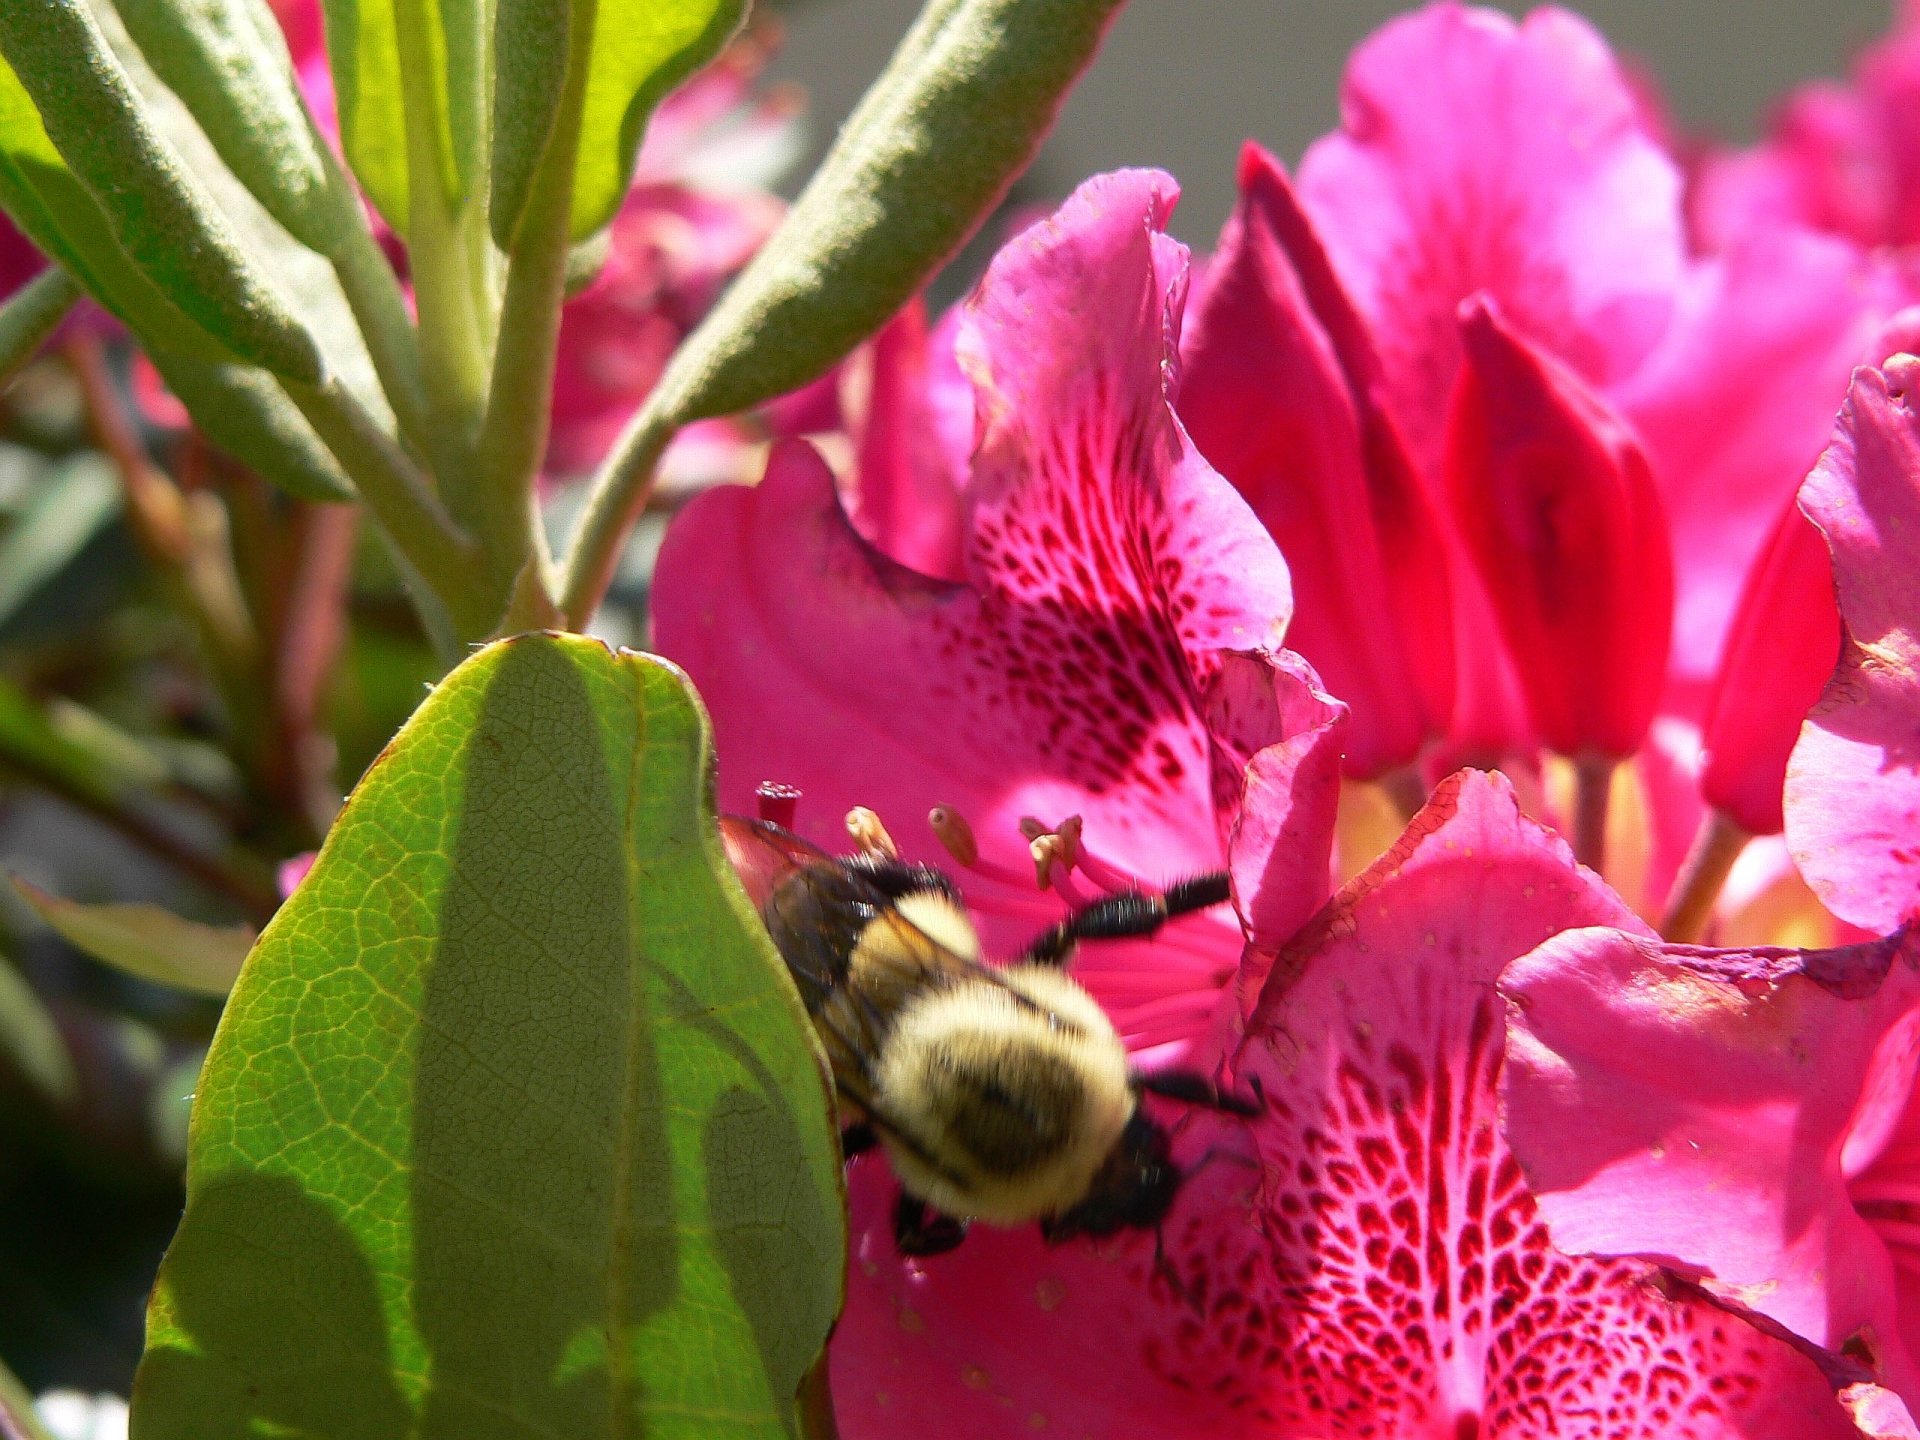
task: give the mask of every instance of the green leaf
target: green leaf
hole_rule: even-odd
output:
[[[32,500],[0,539],[0,626],[4,625],[38,590],[41,585],[65,568],[121,510],[121,487],[111,464],[96,452],[84,452],[61,463],[36,482]]]
[[[83,0],[37,0],[29,5],[0,5],[0,51],[36,108],[45,133],[76,178],[101,203],[121,247],[174,303],[240,357],[274,372],[311,383],[323,376],[323,366],[313,341],[279,295],[250,262],[218,210],[198,188],[175,152],[152,126],[128,78]]]
[[[57,933],[82,952],[103,963],[149,981],[202,994],[226,996],[256,936],[245,926],[215,927],[184,919],[156,906],[144,904],[85,904],[56,896],[15,876],[11,883],[30,906]]]
[[[112,810],[142,787],[138,779],[126,774],[116,760],[57,727],[27,694],[5,680],[0,680],[0,765],[10,765],[81,802]]]
[[[294,237],[319,252],[332,254],[358,219],[343,209],[354,203],[303,106],[282,29],[264,0],[116,0],[120,17],[154,71],[183,101],[235,175]]]
[[[839,139],[781,226],[672,360],[655,393],[676,422],[733,413],[816,379],[907,302],[984,218],[1031,159],[1072,82],[1090,60],[1121,0],[931,0],[883,74],[842,129]]]
[[[721,854],[710,802],[711,741],[703,710],[675,669],[577,636],[527,636],[486,647],[444,680],[361,781],[307,878],[263,934],[228,1003],[194,1102],[185,1218],[158,1277],[134,1407],[135,1440],[305,1434],[336,1440],[791,1435],[796,1387],[824,1340],[840,1297],[845,1237],[824,1069],[797,997]]]
[[[498,65],[495,96],[491,222],[496,242],[510,250],[531,192],[534,177],[553,140],[569,65],[569,23],[588,40],[588,69],[575,154],[570,233],[578,241],[610,223],[627,190],[648,116],[661,98],[717,53],[744,20],[746,0],[572,0],[571,5],[547,0],[498,0],[496,26]]]
[[[0,392],[4,392],[18,373],[36,354],[83,294],[78,284],[59,266],[51,266],[17,289],[0,307]]]
[[[104,211],[68,168],[45,131],[32,100],[10,66],[0,56],[0,204],[37,247],[61,265],[151,346],[164,346],[212,360],[233,360],[235,355],[173,303],[133,261],[116,238]]]
[[[357,179],[394,230],[405,237],[410,227],[411,185],[407,131],[408,81],[414,83],[416,101],[425,104],[436,178],[450,210],[458,209],[471,188],[481,160],[484,94],[482,8],[471,0],[323,0],[329,61],[334,78],[343,147]]]
[[[56,1106],[70,1106],[79,1096],[79,1077],[73,1058],[49,1010],[26,979],[6,959],[0,959],[0,1064],[11,1065]],[[0,1419],[5,1419],[5,1394],[0,1391]],[[9,1434],[0,1424],[0,1436]]]

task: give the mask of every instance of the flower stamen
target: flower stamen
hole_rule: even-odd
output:
[[[898,847],[878,815],[868,807],[856,806],[847,813],[845,821],[846,828],[855,845],[862,853],[893,858],[898,857]]]
[[[953,805],[939,804],[928,812],[928,823],[939,843],[961,868],[983,879],[1024,889],[1028,882],[1024,875],[982,856],[973,829],[964,816]]]

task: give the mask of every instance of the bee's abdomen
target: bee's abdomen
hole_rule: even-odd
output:
[[[1026,1173],[1055,1159],[1065,1149],[1084,1104],[1085,1089],[1064,1064],[1049,1055],[1022,1055],[1018,1074],[1002,1073],[1004,1066],[978,1065],[965,1056],[935,1056],[930,1097],[939,1122],[976,1169],[992,1175],[1008,1177]]]

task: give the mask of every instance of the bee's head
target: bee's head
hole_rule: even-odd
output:
[[[1041,1221],[1042,1235],[1051,1244],[1083,1235],[1106,1236],[1124,1228],[1156,1229],[1169,1210],[1183,1178],[1173,1159],[1168,1131],[1137,1107],[1083,1198],[1071,1207]]]

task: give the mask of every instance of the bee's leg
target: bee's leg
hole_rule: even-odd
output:
[[[902,1255],[925,1256],[946,1253],[956,1248],[965,1237],[968,1222],[941,1213],[903,1190],[897,1198],[894,1213],[894,1235],[897,1249]]]
[[[843,1160],[849,1160],[874,1148],[878,1141],[878,1134],[870,1123],[863,1120],[848,1125],[841,1130],[840,1139]]]
[[[1195,1071],[1174,1069],[1155,1072],[1135,1072],[1134,1082],[1140,1090],[1176,1101],[1247,1117],[1258,1115],[1263,1109],[1264,1096],[1251,1100],[1223,1091],[1212,1081]]]
[[[1170,919],[1224,902],[1230,898],[1230,878],[1224,871],[1180,881],[1158,894],[1128,890],[1104,897],[1076,910],[1031,943],[1018,959],[1025,963],[1065,965],[1080,941],[1144,937],[1152,935]]]

